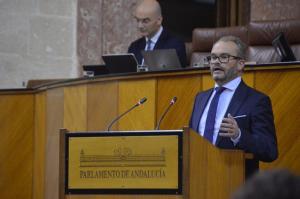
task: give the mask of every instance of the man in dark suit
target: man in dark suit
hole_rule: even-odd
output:
[[[248,176],[258,169],[258,161],[270,162],[276,159],[278,155],[277,145],[272,108],[270,98],[264,94],[251,88],[244,83],[241,77],[244,67],[246,46],[239,38],[231,36],[226,36],[217,41],[214,45],[211,51],[211,55],[207,57],[210,67],[211,74],[215,82],[215,88],[197,94],[190,122],[190,127],[196,131],[218,147],[226,149],[241,149],[247,152],[254,154],[254,159],[250,160],[246,160],[246,176]]]
[[[164,49],[175,49],[181,63],[182,67],[185,67],[187,63],[186,60],[186,54],[185,45],[183,41],[178,38],[173,36],[166,31],[162,26],[162,22],[163,18],[161,13],[161,9],[159,3],[155,0],[143,0],[136,8],[134,15],[137,21],[138,29],[142,36],[142,37],[135,41],[131,43],[127,52],[135,54],[138,62],[141,66],[143,63],[143,59],[141,51],[145,50]]]

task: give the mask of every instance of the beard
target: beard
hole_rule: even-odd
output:
[[[213,70],[212,69],[211,74],[215,82],[219,83],[217,84],[222,84],[222,85],[234,79],[239,76],[238,71],[237,72],[236,68],[231,68],[227,70],[221,68],[217,70]]]

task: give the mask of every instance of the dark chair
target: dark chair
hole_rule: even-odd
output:
[[[251,22],[246,26],[227,27],[221,28],[198,28],[194,29],[193,33],[192,42],[192,51],[190,59],[190,66],[204,66],[204,59],[210,52],[213,45],[219,38],[223,36],[230,35],[238,36],[244,42],[248,45],[247,54],[247,61],[255,62],[259,64],[262,63],[267,63],[276,62],[280,61],[280,57],[276,53],[274,48],[272,45],[272,41],[279,32],[284,32],[291,47],[295,55],[297,60],[300,60],[300,20],[283,20],[279,21],[271,21]]]

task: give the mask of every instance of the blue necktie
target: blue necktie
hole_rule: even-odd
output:
[[[220,96],[220,94],[227,88],[221,87],[216,87],[215,90],[216,92],[212,100],[208,111],[207,116],[204,133],[204,137],[212,143],[213,143],[213,137],[215,122],[216,117],[216,113]]]
[[[146,46],[145,51],[149,51],[152,50],[151,47],[152,40],[150,39],[149,38],[146,42]],[[141,64],[143,67],[144,63],[144,59],[143,57]]]
[[[151,47],[151,43],[152,43],[151,39],[149,39],[146,44],[146,51],[152,50]]]

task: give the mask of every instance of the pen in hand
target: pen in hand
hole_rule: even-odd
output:
[[[232,117],[235,119],[238,118],[242,118],[248,116],[246,115],[240,115]]]

